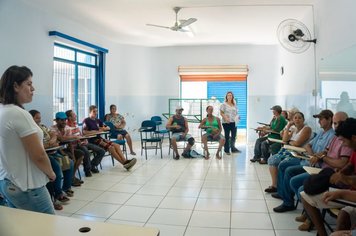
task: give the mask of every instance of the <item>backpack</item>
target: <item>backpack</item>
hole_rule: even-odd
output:
[[[191,150],[190,153],[189,152],[191,158],[204,158],[204,156],[196,151],[195,150]]]

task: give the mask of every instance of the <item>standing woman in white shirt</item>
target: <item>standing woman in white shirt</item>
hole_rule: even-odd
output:
[[[55,214],[52,202],[49,194],[45,186],[47,182],[55,180],[56,176],[51,167],[51,164],[42,144],[43,132],[36,124],[29,113],[23,108],[23,104],[32,102],[34,88],[32,84],[32,71],[26,67],[11,66],[3,74],[0,81],[0,192],[6,200],[8,206],[33,211],[51,214]]]
[[[230,91],[226,94],[225,98],[225,102],[221,105],[220,109],[220,113],[222,117],[222,124],[224,131],[226,142],[225,140],[224,151],[227,155],[230,155],[230,149],[232,153],[235,153],[240,152],[235,146],[237,129],[236,125],[238,125],[236,123],[238,119],[238,112],[237,105],[235,101],[233,93]],[[230,138],[230,134],[231,132],[231,136]]]

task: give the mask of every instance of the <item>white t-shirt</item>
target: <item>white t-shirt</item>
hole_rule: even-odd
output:
[[[27,111],[15,105],[4,105],[0,103],[0,180],[7,179],[9,180],[23,191],[38,188],[44,186],[48,181],[47,177],[31,160],[22,143],[21,138],[37,133],[41,144],[43,139],[43,131],[37,126],[32,117]]]

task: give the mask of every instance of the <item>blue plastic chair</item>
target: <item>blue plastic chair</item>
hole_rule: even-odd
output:
[[[125,154],[127,160],[127,156],[126,141],[124,139],[120,140],[117,139],[117,133],[115,131],[116,129],[113,123],[109,121],[105,121],[104,124],[110,128],[109,138],[110,140],[111,141],[122,146],[122,150]],[[114,164],[114,160],[112,160],[113,162]]]
[[[157,154],[157,150],[159,147],[161,154],[161,159],[163,158],[162,153],[162,138],[156,135],[155,130],[156,132],[156,124],[154,121],[150,120],[146,120],[141,123],[141,128],[139,129],[141,141],[141,155],[143,154],[143,150],[145,150],[145,157],[147,161],[147,150],[150,149],[155,149],[156,151],[156,156]]]

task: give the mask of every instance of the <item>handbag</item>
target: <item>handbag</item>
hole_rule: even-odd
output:
[[[68,155],[58,155],[55,157],[56,159],[59,163],[62,170],[63,171],[70,169],[70,161],[71,161]]]

